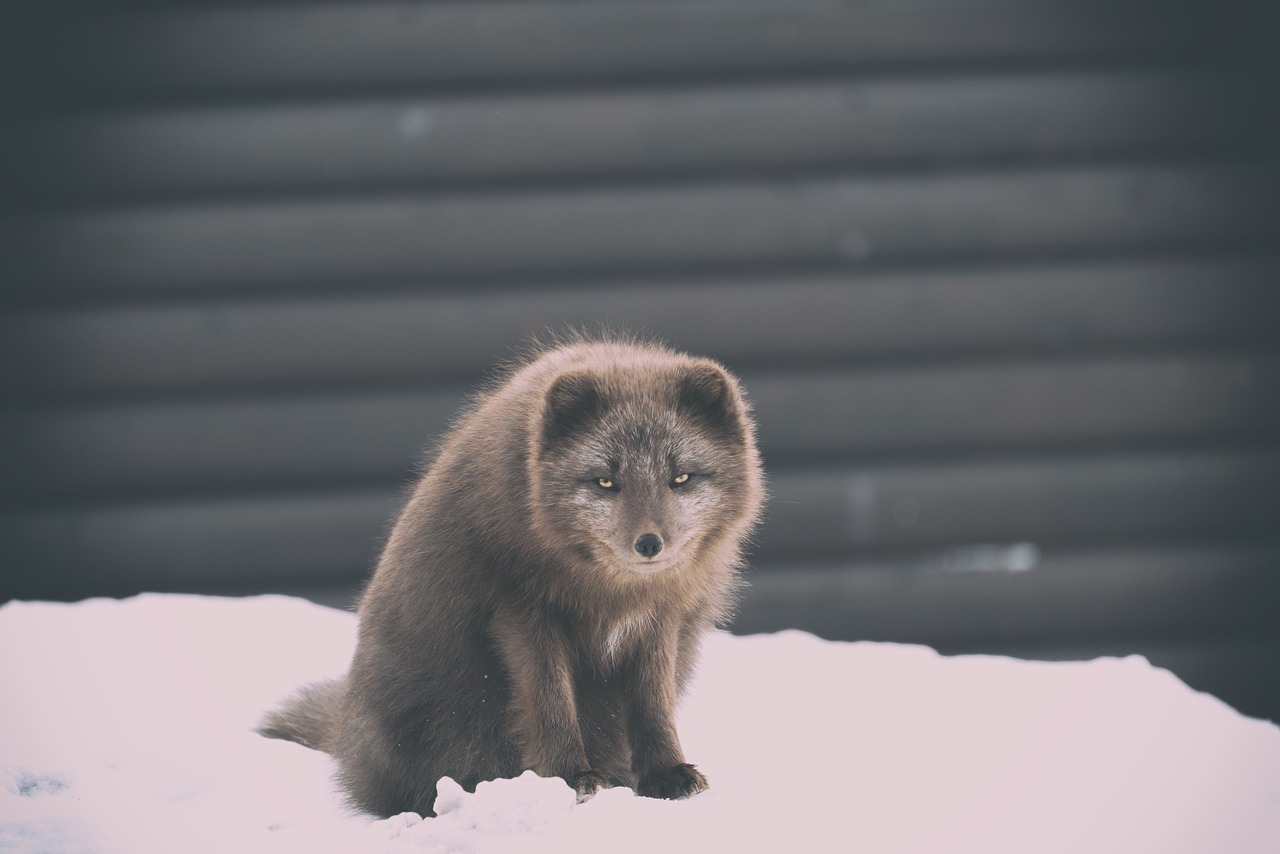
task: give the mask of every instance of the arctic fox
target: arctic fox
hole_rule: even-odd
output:
[[[262,723],[259,732],[333,753],[353,806],[384,817],[408,810],[432,816],[438,778],[447,774],[470,791],[482,780],[517,776],[525,770],[565,779],[584,799],[602,787],[628,786],[646,797],[683,798],[707,789],[706,777],[685,760],[674,725],[674,708],[693,670],[701,634],[726,618],[733,601],[744,542],[759,517],[765,489],[752,420],[738,383],[721,365],[652,344],[618,340],[579,340],[543,350],[474,402],[446,436],[399,517],[360,604],[358,644],[346,679],[308,686]]]

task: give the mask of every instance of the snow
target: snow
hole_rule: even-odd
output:
[[[343,672],[354,642],[354,616],[282,596],[237,599],[147,594],[125,601],[95,600],[74,604],[10,603],[0,615],[0,851],[214,851],[353,852],[683,851],[709,843],[724,851],[1280,852],[1280,727],[1247,718],[1137,657],[1051,664],[990,657],[943,657],[924,647],[826,642],[799,632],[741,638],[719,633],[708,638],[697,679],[681,709],[679,726],[686,753],[710,778],[711,790],[681,803],[637,798],[628,789],[607,790],[579,806],[565,783],[532,775],[482,784],[473,795],[445,780],[434,820],[407,814],[380,821],[348,810],[333,783],[330,757],[252,732],[260,715],[301,683]]]

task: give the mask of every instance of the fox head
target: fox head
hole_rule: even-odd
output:
[[[735,548],[757,518],[762,492],[760,465],[749,411],[736,381],[715,362],[685,357],[668,357],[626,364],[570,366],[555,376],[546,387],[530,454],[533,513],[544,543],[573,553],[621,577],[631,578],[680,570],[693,564],[695,556],[726,543]]]

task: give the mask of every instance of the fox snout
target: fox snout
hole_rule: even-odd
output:
[[[652,533],[647,533],[640,536],[636,541],[634,545],[635,551],[645,558],[650,559],[656,556],[663,549],[663,541],[661,537]]]

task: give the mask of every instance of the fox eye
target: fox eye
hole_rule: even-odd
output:
[[[596,478],[595,483],[603,489],[612,491],[617,489],[616,483],[611,479],[606,477]]]
[[[688,483],[691,477],[691,473],[681,473],[672,479],[671,484],[674,486],[682,486]]]

